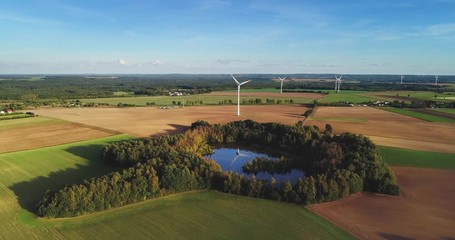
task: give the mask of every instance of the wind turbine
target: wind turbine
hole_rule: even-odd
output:
[[[236,152],[236,155],[230,164],[231,167],[233,163],[234,164],[235,161],[240,157],[248,157],[248,155],[242,154],[240,152],[239,147]]]
[[[435,85],[439,84],[438,83],[438,77],[440,76],[436,75],[435,76]]]
[[[285,76],[284,78],[278,77],[281,82],[281,88],[280,92],[282,95],[283,83],[286,78]]]
[[[336,78],[335,83],[335,91],[337,92],[341,91],[340,90],[342,75],[339,76],[341,77],[337,77],[335,74],[335,80]]]
[[[403,84],[403,80],[404,76],[402,74],[401,76],[401,80],[400,84]]]
[[[240,89],[241,85],[245,84],[251,81],[252,80],[248,80],[241,83],[239,83],[235,77],[231,74],[231,76],[237,84],[238,86],[238,108],[237,115],[240,116]]]

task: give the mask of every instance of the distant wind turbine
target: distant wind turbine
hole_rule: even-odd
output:
[[[335,80],[336,78],[335,83],[335,91],[337,92],[341,91],[340,90],[342,75],[339,76],[341,77],[337,77],[335,74]]]
[[[402,74],[401,76],[401,80],[400,84],[403,84],[403,80],[404,76]]]
[[[438,83],[438,77],[440,76],[436,75],[435,76],[435,85],[439,84]]]
[[[285,76],[284,78],[278,77],[281,82],[281,88],[280,92],[282,95],[283,83],[286,78]]]
[[[240,89],[241,85],[245,84],[251,81],[252,80],[248,80],[241,83],[239,83],[235,77],[231,74],[231,76],[237,84],[238,86],[238,108],[237,115],[240,116]]]

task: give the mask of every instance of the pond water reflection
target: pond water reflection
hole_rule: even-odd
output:
[[[206,157],[214,160],[221,166],[222,170],[227,172],[231,171],[235,173],[243,175],[251,178],[253,174],[247,174],[242,171],[242,166],[246,163],[251,161],[257,157],[265,157],[269,159],[277,159],[264,154],[240,149],[230,148],[219,148],[214,150],[214,154],[206,156]],[[281,183],[289,179],[293,185],[300,178],[304,178],[304,172],[296,169],[292,169],[289,173],[280,174],[276,173],[262,172],[256,174],[256,179],[261,180],[268,180],[273,177],[277,182]]]

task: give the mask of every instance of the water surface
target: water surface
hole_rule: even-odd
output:
[[[231,148],[219,148],[214,150],[214,154],[205,157],[215,160],[221,167],[223,171],[229,172],[229,171],[249,177],[253,177],[253,174],[247,174],[243,172],[242,167],[245,163],[252,161],[255,157],[264,157],[270,159],[277,159],[272,157],[271,157],[266,154],[258,153],[251,151],[239,149]],[[304,178],[304,172],[296,169],[294,169],[287,173],[281,174],[277,173],[261,172],[256,174],[256,179],[261,180],[268,180],[273,177],[277,182],[281,183],[289,179],[293,184],[297,182],[298,178]]]

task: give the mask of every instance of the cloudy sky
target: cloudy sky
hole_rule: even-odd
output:
[[[0,73],[210,73],[353,73],[418,74],[455,74],[455,0],[346,0],[342,1],[268,0],[257,1],[241,0],[168,0],[164,1],[142,0],[0,0]]]

